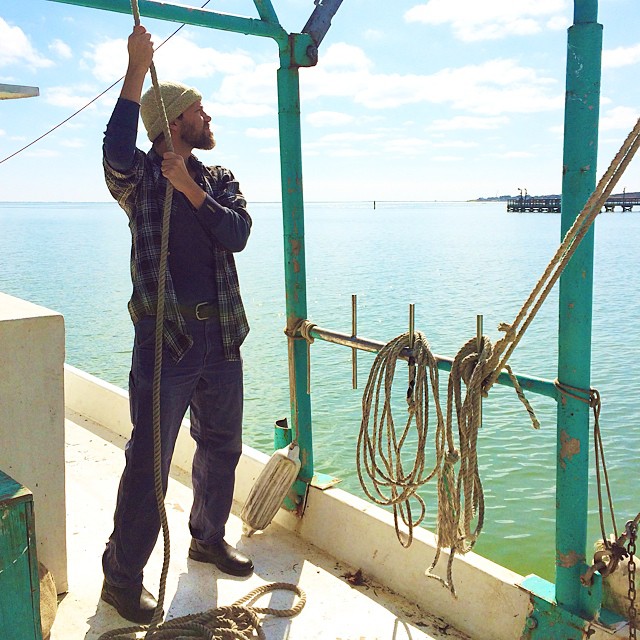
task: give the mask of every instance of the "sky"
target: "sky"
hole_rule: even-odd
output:
[[[568,28],[574,19],[572,0],[344,0],[320,48],[318,66],[300,70],[304,198],[308,201],[463,200],[526,192],[534,196],[561,192],[563,119]],[[134,25],[131,15],[63,4],[49,0],[0,0],[0,83],[39,87],[39,97],[0,101],[0,201],[109,201],[101,166],[101,138],[119,92],[120,83],[52,133],[3,163],[4,159],[58,125],[124,75],[127,63],[126,40]],[[204,164],[220,164],[232,170],[249,202],[269,202],[281,200],[276,88],[279,49],[272,39],[186,26],[154,55],[158,78],[182,82],[199,88],[217,140],[215,150],[197,153]],[[636,0],[600,0],[597,17],[604,28],[598,175],[602,174],[640,115],[640,2]],[[314,0],[271,0],[280,22],[287,32],[300,32],[314,8]],[[252,0],[210,0],[207,10],[259,18]],[[157,46],[180,25],[141,17]],[[640,191],[639,160],[632,162],[617,190]],[[149,146],[141,123],[137,144],[146,151]],[[201,7],[205,0],[187,0],[179,4]]]

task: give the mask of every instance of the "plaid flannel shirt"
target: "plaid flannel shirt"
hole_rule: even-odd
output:
[[[160,170],[161,159],[153,149],[147,154],[136,148],[134,164],[125,174],[115,170],[103,159],[106,183],[111,194],[127,214],[132,237],[131,270],[133,293],[128,305],[129,312],[134,324],[144,315],[155,315],[157,300],[162,219],[167,182]],[[219,312],[225,359],[240,360],[239,348],[248,333],[249,328],[241,297],[235,262],[232,252],[214,242],[214,253]],[[220,166],[206,167],[192,155],[189,160],[202,171],[206,190],[220,205],[231,209],[251,223],[251,219],[246,209],[246,203],[231,172]],[[193,343],[179,310],[177,298],[169,270],[167,268],[163,338],[174,360],[179,361]],[[171,215],[175,213],[176,205],[174,200]]]

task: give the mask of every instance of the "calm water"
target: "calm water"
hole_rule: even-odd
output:
[[[484,316],[485,333],[495,342],[498,322],[511,322],[559,244],[560,216],[548,214],[507,214],[503,203],[377,203],[319,203],[306,205],[307,269],[309,319],[321,326],[351,334],[351,294],[358,294],[358,334],[383,342],[407,330],[409,303],[416,303],[416,329],[425,333],[435,353],[452,357],[475,332],[477,313]],[[125,216],[115,204],[0,204],[0,291],[25,298],[65,314],[67,362],[126,389],[133,333],[126,307],[131,288],[128,271],[129,233]],[[554,546],[555,403],[545,397],[530,397],[543,428],[534,432],[512,390],[495,386],[485,402],[479,454],[487,511],[485,528],[475,550],[524,574],[534,572],[552,580]],[[603,397],[602,427],[619,525],[640,511],[636,481],[640,420],[636,386],[640,380],[640,213],[605,214],[597,221],[592,383]],[[282,224],[279,204],[255,204],[251,208],[255,226],[248,247],[238,258],[242,289],[252,329],[244,347],[246,399],[246,442],[269,453],[272,449],[273,422],[288,413]],[[312,347],[312,401],[316,470],[341,478],[343,488],[362,496],[355,468],[355,446],[361,418],[361,397],[374,355],[359,353],[359,390],[351,390],[351,349],[316,341]],[[557,292],[553,293],[510,360],[516,372],[551,379],[556,377]],[[591,490],[590,540],[598,537],[595,491]],[[436,503],[431,489],[426,491],[429,527],[433,526]],[[406,367],[401,365],[396,374],[399,387],[406,385]]]

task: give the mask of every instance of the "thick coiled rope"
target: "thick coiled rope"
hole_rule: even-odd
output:
[[[375,358],[363,396],[362,405],[363,416],[357,446],[356,461],[359,480],[364,492],[373,502],[393,509],[396,534],[401,544],[407,548],[412,543],[414,527],[419,526],[426,514],[426,504],[417,490],[437,476],[438,509],[437,520],[438,545],[436,555],[427,575],[441,581],[455,594],[451,570],[455,553],[465,554],[472,549],[482,529],[484,521],[484,496],[478,466],[477,443],[481,420],[481,402],[484,392],[483,383],[489,374],[493,347],[488,337],[483,335],[479,350],[476,337],[462,347],[453,361],[448,383],[446,414],[441,407],[437,361],[424,334],[416,331],[412,348],[410,333],[402,334],[382,347]],[[393,384],[397,361],[409,352],[408,414],[403,429],[396,429],[392,410]],[[427,464],[426,456],[430,405],[436,410],[433,463]],[[442,548],[450,548],[447,578],[443,579],[433,573]],[[507,373],[531,417],[534,429],[540,426],[513,372],[508,368]],[[400,522],[404,523],[408,531],[401,530]]]
[[[256,637],[264,640],[265,636],[260,620],[260,616],[293,617],[299,614],[306,602],[306,594],[298,586],[287,583],[271,583],[255,589],[231,605],[211,609],[202,613],[193,614],[173,619],[160,624],[147,626],[143,625],[127,627],[110,631],[102,635],[100,640],[135,640],[143,637],[149,640],[189,639],[216,640],[250,640]],[[265,594],[277,590],[293,591],[298,597],[298,601],[291,609],[278,609],[267,607],[256,607],[251,604]]]

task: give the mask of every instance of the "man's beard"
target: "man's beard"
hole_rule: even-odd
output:
[[[210,150],[214,148],[216,143],[213,133],[208,127],[204,127],[198,134],[195,130],[195,127],[191,126],[183,127],[181,138],[184,142],[193,148],[204,150]]]

